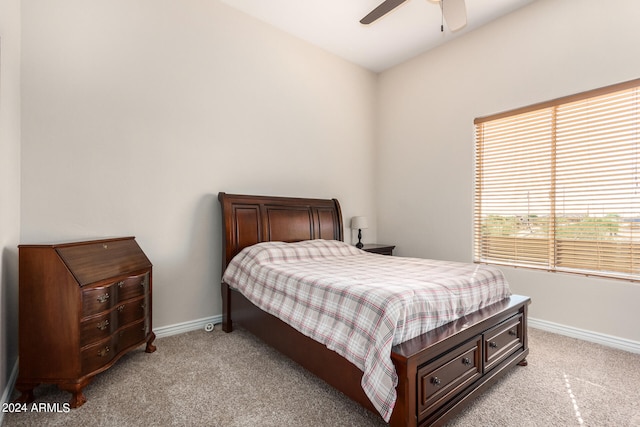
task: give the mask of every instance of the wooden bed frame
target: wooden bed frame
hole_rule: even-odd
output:
[[[504,300],[393,347],[391,357],[398,375],[397,400],[390,421],[391,426],[422,426],[443,424],[514,365],[525,365],[528,353],[527,324],[528,297],[514,295]],[[343,222],[339,202],[335,199],[321,199],[234,195],[221,192],[218,197],[221,205],[223,232],[223,272],[233,257],[245,247],[264,241],[281,241],[290,242],[314,239],[343,240]],[[369,410],[377,413],[361,387],[362,371],[341,356],[301,333],[277,318],[259,309],[238,292],[222,281],[223,330],[230,333],[236,324],[252,333]]]

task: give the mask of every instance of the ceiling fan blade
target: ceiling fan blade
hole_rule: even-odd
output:
[[[360,20],[360,23],[365,24],[369,24],[378,19],[397,7],[401,4],[407,0],[386,0],[378,6],[366,16]]]
[[[445,21],[447,22],[447,25],[451,31],[455,31],[462,28],[467,24],[466,9],[465,0],[441,0],[441,5]]]

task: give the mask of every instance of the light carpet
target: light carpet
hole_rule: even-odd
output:
[[[84,392],[88,400],[81,408],[59,413],[43,412],[5,413],[3,426],[219,426],[386,426],[379,417],[362,408],[243,330],[227,334],[216,329],[212,332],[196,331],[156,340],[158,351],[146,355],[143,346],[126,355],[110,369],[97,376]],[[640,426],[640,355],[626,352],[530,328],[528,366],[515,368],[450,422],[449,426]],[[37,387],[35,402],[66,403],[70,395],[50,385]]]

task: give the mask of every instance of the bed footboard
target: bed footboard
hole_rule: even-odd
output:
[[[428,426],[444,424],[468,404],[473,399],[501,377],[512,367],[518,364],[525,365],[528,352],[527,321],[529,297],[515,295],[500,302],[491,305],[448,324],[393,347],[392,358],[398,374],[398,398],[391,420],[391,426]]]

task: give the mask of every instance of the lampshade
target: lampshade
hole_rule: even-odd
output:
[[[352,217],[351,222],[351,228],[354,229],[364,229],[368,228],[367,217],[363,216],[355,216],[357,217]]]

